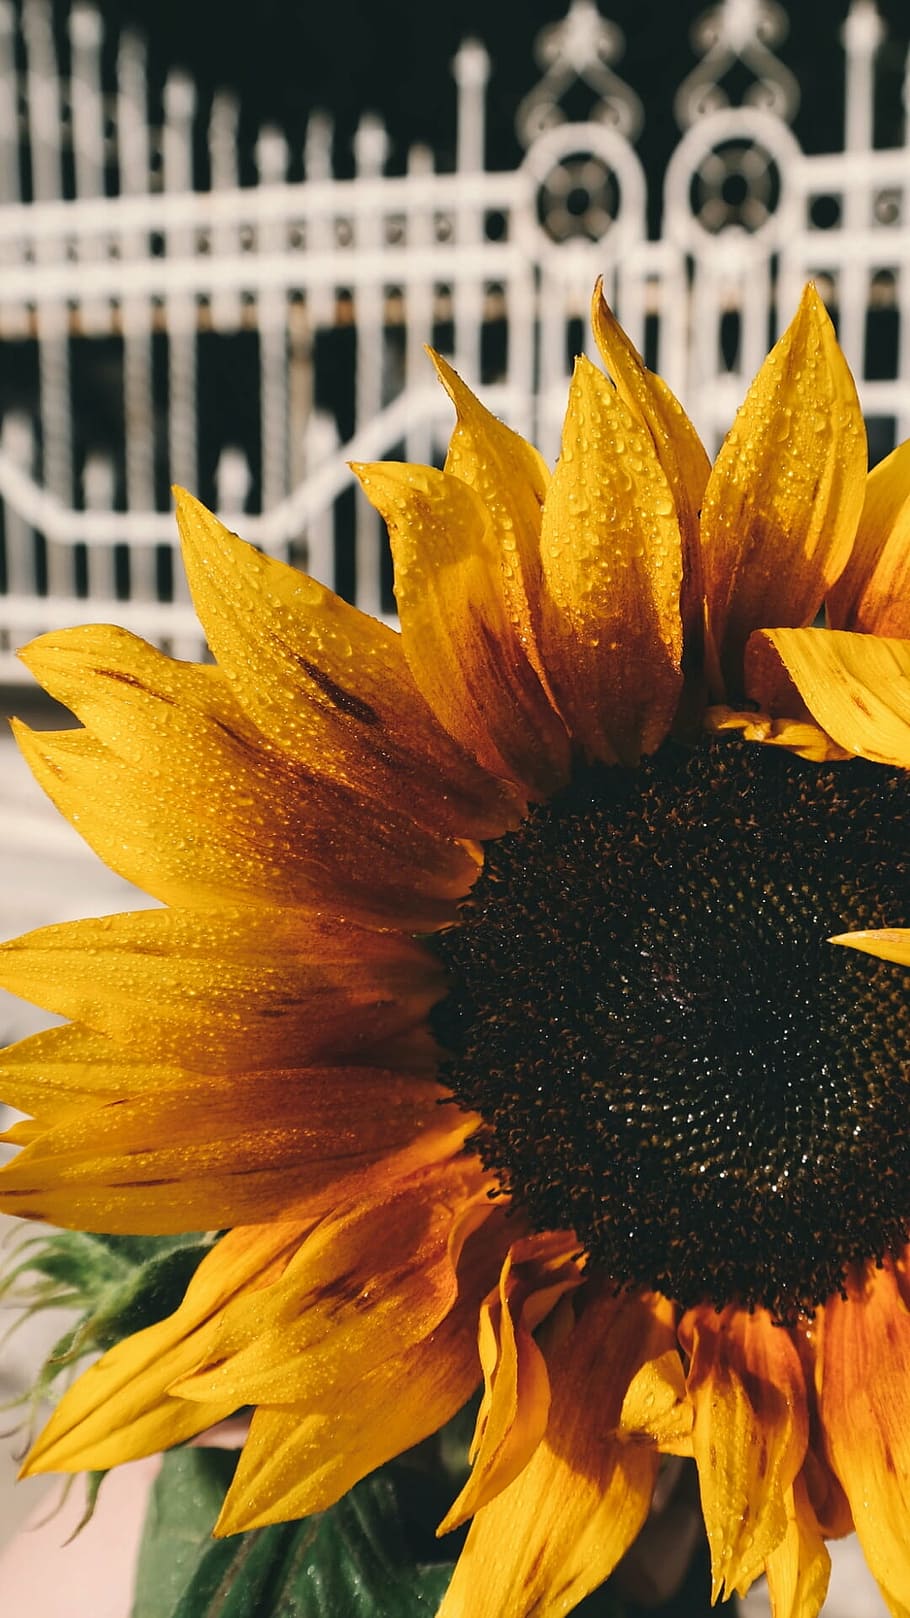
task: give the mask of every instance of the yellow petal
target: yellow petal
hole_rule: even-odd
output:
[[[775,650],[815,720],[847,752],[878,762],[910,768],[910,641],[819,629],[791,630],[769,630],[759,638]]]
[[[891,929],[873,929],[838,935],[831,937],[828,942],[845,946],[876,957],[903,965],[910,965],[910,929],[889,928]]]
[[[176,1313],[119,1343],[79,1377],[63,1397],[25,1462],[23,1474],[108,1468],[182,1442],[231,1413],[236,1406],[223,1400],[197,1405],[169,1395],[170,1384],[194,1364],[210,1338],[220,1310],[236,1298],[267,1284],[284,1267],[305,1233],[305,1226],[272,1224],[232,1231],[203,1259]]]
[[[0,1054],[0,1088],[6,1104],[39,1119],[47,1126],[58,1124],[88,1108],[96,1108],[143,1090],[145,1086],[179,1095],[193,1078],[180,1068],[157,1065],[154,1069],[131,1047],[123,1047],[77,1024],[54,1027],[24,1039]]]
[[[712,734],[737,733],[745,740],[783,748],[798,756],[817,762],[842,761],[851,755],[835,743],[820,727],[810,720],[774,718],[768,714],[749,710],[737,710],[721,705],[707,709],[703,721],[705,730]]]
[[[563,1295],[580,1284],[584,1276],[575,1261],[578,1251],[577,1240],[558,1233],[522,1238],[509,1251],[502,1269],[497,1295],[485,1301],[480,1316],[479,1345],[485,1388],[471,1449],[472,1473],[438,1531],[444,1534],[468,1519],[519,1475],[545,1433],[550,1405],[550,1389],[544,1356],[531,1334]]]
[[[551,474],[538,451],[490,413],[439,354],[429,351],[439,378],[456,408],[457,420],[448,448],[444,470],[470,486],[482,499],[501,548],[502,576],[508,615],[532,664],[546,685],[546,679],[536,642],[536,626],[541,585],[540,548],[541,511]]]
[[[495,836],[518,820],[514,794],[467,757],[437,724],[409,673],[400,637],[387,626],[363,614],[317,582],[243,543],[188,494],[177,490],[177,511],[189,584],[208,642],[238,701],[258,728],[298,761],[399,812],[404,805],[421,825],[459,837]]]
[[[649,371],[634,346],[613,315],[604,297],[602,279],[598,279],[592,302],[592,326],[600,354],[624,404],[646,426],[675,500],[682,540],[683,576],[681,611],[687,645],[698,647],[702,631],[703,587],[699,516],[710,469],[710,460],[686,412],[662,378]]]
[[[743,1595],[787,1531],[786,1499],[807,1450],[808,1416],[805,1383],[798,1353],[789,1332],[774,1325],[768,1311],[730,1306],[720,1313],[705,1304],[689,1311],[680,1324],[680,1341],[690,1357],[687,1392],[694,1408],[693,1448],[698,1470],[703,1513],[712,1557],[712,1601],[735,1590]]]
[[[862,505],[866,471],[865,433],[855,388],[821,299],[811,286],[806,288],[796,317],[763,364],[718,455],[705,492],[701,522],[709,634],[729,688],[734,695],[742,694],[742,654],[749,635],[758,628],[809,625],[849,557]]]
[[[693,1454],[692,1436],[693,1408],[687,1397],[685,1379],[678,1349],[674,1346],[645,1363],[632,1379],[623,1402],[620,1426],[621,1435],[629,1442],[646,1442],[654,1444],[661,1452],[691,1458]]]
[[[156,1060],[211,1071],[277,1067],[328,1058],[336,1062],[365,1055],[373,1061],[380,1046],[388,1059],[408,1051],[416,1061],[432,1061],[433,1043],[419,1029],[427,1010],[440,995],[443,978],[426,952],[408,939],[292,912],[223,910],[210,912],[162,911],[135,912],[46,927],[0,946],[0,980],[12,992],[139,1049]]]
[[[456,1297],[456,1277],[449,1241],[454,1224],[470,1199],[484,1194],[485,1178],[477,1158],[459,1155],[401,1181],[375,1180],[365,1195],[325,1219],[306,1240],[278,1283],[230,1313],[213,1339],[205,1359],[174,1389],[183,1397],[204,1400],[233,1399],[235,1404],[316,1404],[344,1383],[352,1384],[389,1358],[428,1336],[450,1310]]]
[[[606,1288],[585,1287],[581,1312],[576,1320],[570,1300],[564,1299],[543,1329],[541,1337],[552,1393],[546,1434],[518,1478],[476,1515],[438,1618],[552,1618],[566,1614],[610,1574],[637,1534],[647,1515],[658,1464],[656,1450],[622,1443],[616,1436],[623,1395],[634,1373],[664,1333],[648,1299],[610,1296]]]
[[[329,1507],[365,1475],[435,1432],[461,1408],[476,1387],[479,1374],[476,1345],[477,1316],[481,1300],[493,1283],[514,1232],[501,1207],[494,1207],[482,1227],[468,1238],[458,1265],[459,1296],[449,1313],[424,1340],[389,1358],[352,1385],[346,1378],[314,1408],[311,1403],[281,1408],[261,1407],[256,1414],[216,1529],[219,1535],[304,1516]]]
[[[863,1276],[849,1280],[846,1300],[834,1295],[820,1312],[819,1409],[830,1460],[848,1498],[868,1566],[880,1586],[892,1613],[905,1618],[910,1610],[910,1540],[906,1527],[910,1518],[910,1382],[906,1373],[910,1358],[910,1316],[901,1284],[890,1261],[881,1271],[870,1265]]]
[[[228,681],[214,668],[175,663],[125,631],[103,628],[78,628],[42,637],[20,655],[45,688],[84,720],[86,731],[34,732],[13,722],[19,744],[42,788],[108,864],[154,896],[171,904],[269,903],[330,906],[355,919],[388,921],[423,931],[451,915],[452,901],[469,887],[477,866],[464,848],[415,825],[406,811],[383,810],[318,772],[306,769],[260,734],[232,698]]]
[[[503,572],[516,542],[510,529],[499,533],[479,494],[457,477],[437,469],[389,462],[354,466],[365,493],[387,523],[395,570],[395,589],[405,655],[419,689],[444,729],[489,772],[507,778],[523,794],[545,799],[565,782],[570,759],[566,729],[545,693],[511,618]]]
[[[581,358],[573,378],[559,462],[545,500],[540,548],[546,589],[541,606],[540,647],[554,692],[575,740],[590,756],[608,762],[635,763],[642,752],[654,751],[668,731],[680,692],[682,635],[679,607],[682,566],[680,531],[674,501],[651,438],[600,372]]]
[[[853,550],[846,568],[828,597],[827,610],[832,628],[860,631],[899,638],[910,638],[910,441],[906,441],[874,468],[867,479],[864,503]]]
[[[830,1571],[830,1559],[802,1480],[799,1476],[786,1500],[787,1526],[784,1538],[766,1560],[766,1571],[773,1618],[817,1618],[827,1594]]]
[[[433,1083],[382,1070],[329,1068],[320,1070],[232,1075],[228,1081],[188,1075],[187,1089],[157,1092],[152,1068],[145,1093],[81,1111],[42,1134],[0,1170],[0,1210],[69,1227],[124,1233],[159,1234],[251,1223],[267,1215],[275,1218],[326,1212],[358,1176],[380,1163],[391,1176],[393,1158],[414,1169],[458,1149],[471,1125],[471,1116],[439,1105],[445,1093]]]

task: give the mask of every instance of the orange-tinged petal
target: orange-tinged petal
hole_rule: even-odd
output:
[[[681,612],[687,645],[699,646],[702,632],[703,587],[699,516],[710,469],[710,460],[688,415],[663,379],[651,372],[613,315],[604,297],[602,279],[598,279],[592,301],[592,325],[599,352],[623,402],[647,427],[676,504],[682,541],[683,571]]]
[[[327,1059],[340,1062],[361,1057],[374,1061],[406,1055],[427,1064],[434,1054],[429,1035],[420,1032],[421,1019],[442,991],[442,973],[421,946],[395,934],[366,931],[324,918],[287,911],[223,910],[204,912],[166,910],[129,913],[45,927],[0,946],[0,981],[14,993],[126,1043],[157,1060],[212,1071],[278,1067]]]
[[[438,1530],[446,1533],[470,1517],[511,1482],[532,1456],[546,1429],[550,1402],[550,1388],[544,1357],[532,1334],[562,1295],[580,1285],[584,1275],[576,1262],[579,1244],[571,1235],[552,1233],[523,1238],[510,1249],[502,1269],[497,1294],[484,1302],[480,1316],[479,1347],[485,1387],[470,1454],[473,1472]]]
[[[816,762],[841,761],[851,756],[834,742],[820,727],[810,720],[775,718],[768,714],[749,710],[737,710],[722,705],[708,708],[704,716],[704,729],[712,734],[737,733],[745,740],[783,748],[799,756]]]
[[[787,1527],[783,1540],[768,1556],[765,1566],[773,1618],[816,1618],[825,1600],[830,1574],[830,1559],[801,1477],[797,1478],[786,1499]]]
[[[468,850],[415,824],[405,809],[382,809],[317,770],[307,770],[260,733],[232,698],[229,682],[214,668],[175,662],[125,631],[102,627],[75,629],[41,637],[20,655],[47,690],[84,720],[86,731],[34,732],[13,722],[20,747],[43,789],[108,864],[157,898],[172,904],[268,903],[330,907],[355,919],[389,921],[421,931],[447,918],[477,871]]]
[[[540,546],[541,511],[551,473],[537,450],[490,413],[439,354],[429,351],[439,377],[456,409],[457,419],[448,448],[444,469],[470,486],[482,499],[501,547],[502,578],[509,617],[530,660],[546,686],[546,677],[536,643],[536,622],[541,587]]]
[[[22,1474],[111,1467],[186,1440],[231,1413],[236,1406],[223,1400],[195,1405],[169,1395],[170,1384],[197,1361],[213,1331],[219,1311],[239,1296],[266,1285],[286,1265],[308,1228],[297,1224],[272,1224],[232,1231],[202,1261],[177,1312],[119,1343],[79,1377],[63,1397],[26,1460]]]
[[[177,511],[188,579],[198,613],[214,656],[230,680],[235,698],[261,731],[303,764],[398,812],[405,805],[419,823],[457,837],[490,837],[517,823],[518,809],[513,792],[465,755],[438,725],[409,672],[400,636],[386,625],[363,614],[317,582],[245,544],[184,491],[176,491]]]
[[[745,1593],[787,1531],[786,1499],[806,1452],[808,1431],[807,1395],[799,1355],[789,1332],[774,1325],[768,1311],[730,1306],[720,1313],[708,1304],[689,1310],[680,1323],[680,1342],[690,1357],[687,1391],[694,1408],[693,1449],[698,1469],[703,1513],[711,1552],[713,1600],[723,1591]]]
[[[833,936],[827,942],[844,946],[901,965],[910,965],[910,929],[893,928],[864,930]]]
[[[834,1295],[820,1312],[818,1370],[820,1415],[830,1460],[848,1498],[867,1563],[896,1618],[907,1618],[910,1608],[910,1537],[906,1528],[910,1517],[910,1383],[906,1372],[910,1361],[910,1317],[903,1290],[889,1260],[880,1271],[870,1264],[864,1275],[849,1280],[846,1300]]]
[[[399,1182],[374,1182],[368,1194],[324,1220],[307,1239],[278,1283],[231,1313],[213,1339],[205,1359],[175,1389],[181,1396],[206,1401],[223,1398],[242,1404],[316,1404],[343,1382],[353,1383],[389,1358],[428,1336],[450,1310],[456,1297],[456,1273],[449,1244],[452,1230],[470,1199],[482,1194],[487,1180],[476,1157],[456,1156]]]
[[[759,628],[809,625],[847,562],[861,511],[866,470],[865,431],[855,388],[819,295],[807,286],[796,317],[763,364],[718,455],[704,495],[701,524],[709,636],[731,693],[742,695],[742,654],[750,634]]]
[[[833,628],[859,631],[900,638],[910,638],[910,441],[906,441],[870,472],[866,484],[864,505],[849,562],[830,594],[827,603],[828,619]]]
[[[590,756],[608,762],[631,763],[660,744],[670,726],[681,686],[682,633],[679,604],[682,569],[681,541],[674,500],[650,436],[602,374],[587,359],[578,360],[572,383],[560,458],[544,504],[541,545],[544,580],[539,643],[554,694],[575,740]]]
[[[444,729],[491,774],[506,777],[523,794],[544,799],[566,781],[570,746],[564,725],[550,702],[521,642],[520,629],[512,621],[504,585],[504,567],[516,542],[511,532],[499,533],[479,494],[460,478],[434,468],[388,462],[354,466],[365,493],[386,522],[395,566],[395,589],[405,655],[417,686]]]
[[[371,1471],[436,1432],[469,1398],[479,1379],[476,1343],[479,1304],[493,1282],[514,1232],[501,1207],[493,1207],[483,1226],[468,1237],[458,1263],[459,1296],[449,1313],[428,1337],[384,1361],[352,1385],[346,1378],[319,1402],[279,1408],[261,1407],[254,1416],[239,1466],[215,1530],[219,1534],[228,1534],[326,1509]]]
[[[782,629],[765,631],[758,639],[773,647],[813,717],[832,738],[848,752],[882,763],[910,767],[910,641],[820,629]]]
[[[439,1105],[444,1094],[435,1083],[381,1070],[331,1069],[232,1076],[229,1082],[192,1076],[185,1091],[155,1091],[82,1111],[41,1135],[0,1170],[0,1210],[69,1227],[120,1233],[159,1234],[253,1223],[265,1216],[280,1218],[325,1213],[364,1172],[379,1164],[402,1173],[457,1151],[471,1126],[471,1116]]]
[[[540,1335],[552,1392],[547,1433],[516,1480],[477,1513],[438,1618],[552,1618],[566,1614],[610,1574],[637,1534],[647,1515],[658,1465],[656,1450],[623,1443],[616,1435],[624,1392],[640,1364],[662,1346],[667,1324],[648,1298],[609,1295],[605,1287],[585,1286],[577,1319],[569,1299],[562,1300]]]

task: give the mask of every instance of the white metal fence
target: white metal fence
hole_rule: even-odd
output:
[[[0,0],[0,392],[13,361],[22,369],[22,399],[9,402],[0,425],[0,681],[19,677],[12,649],[43,628],[111,617],[187,656],[201,649],[173,548],[167,489],[172,481],[195,488],[248,537],[332,583],[345,570],[356,602],[371,612],[392,610],[377,518],[349,489],[348,458],[433,459],[449,430],[449,408],[421,349],[434,339],[473,384],[502,416],[555,455],[572,348],[586,342],[586,305],[598,273],[628,330],[685,401],[713,445],[809,275],[831,303],[880,453],[910,432],[910,149],[873,149],[874,61],[883,30],[873,0],[853,0],[844,30],[845,127],[841,152],[806,155],[789,127],[798,89],[776,52],[786,18],[773,0],[722,0],[695,33],[696,62],[675,99],[682,134],[663,178],[660,237],[648,237],[648,181],[634,146],[643,108],[614,70],[623,38],[589,0],[577,0],[538,43],[543,76],[518,111],[525,159],[510,173],[484,170],[487,54],[470,42],[455,57],[458,118],[455,171],[436,173],[432,152],[415,146],[403,175],[386,175],[387,132],[365,117],[355,140],[356,177],[333,177],[331,125],[321,116],[309,121],[301,181],[290,182],[288,144],[276,130],[263,130],[256,146],[257,185],[239,185],[236,102],[218,94],[201,140],[191,82],[176,74],[164,85],[162,125],[151,127],[142,41],[127,33],[119,40],[115,88],[102,84],[100,16],[85,3],[72,6],[66,74],[58,66],[49,0]],[[320,345],[341,344],[350,366],[350,401],[331,412],[320,398]],[[869,311],[887,311],[894,328],[886,363],[869,376]],[[245,366],[245,436],[217,378],[230,366]],[[741,105],[727,106],[720,85],[734,60],[752,72],[752,88]],[[593,101],[588,122],[567,121],[562,99],[580,78]],[[86,375],[104,398],[86,398]]]

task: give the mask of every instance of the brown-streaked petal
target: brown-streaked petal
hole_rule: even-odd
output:
[[[830,1572],[830,1558],[801,1476],[798,1476],[786,1499],[787,1527],[784,1538],[767,1559],[765,1568],[773,1618],[817,1618],[826,1597]]]
[[[582,1307],[576,1319],[571,1299],[563,1299],[542,1330],[541,1340],[551,1387],[551,1404],[546,1434],[515,1481],[477,1513],[440,1610],[439,1618],[554,1618],[566,1614],[611,1573],[647,1517],[659,1461],[655,1449],[623,1443],[616,1435],[624,1392],[641,1363],[663,1347],[665,1328],[646,1297],[611,1296],[607,1286],[590,1283],[581,1292]]]
[[[834,1294],[819,1313],[818,1398],[829,1457],[849,1500],[857,1532],[868,1565],[892,1613],[905,1618],[910,1611],[910,1538],[906,1529],[910,1515],[910,1383],[906,1372],[910,1359],[910,1311],[893,1265],[888,1259],[881,1270],[870,1264],[862,1274],[849,1277],[845,1299]]]
[[[547,798],[565,782],[569,765],[569,743],[565,726],[547,696],[513,622],[504,583],[504,569],[516,544],[512,529],[499,533],[479,494],[459,478],[434,468],[389,462],[352,466],[367,496],[386,522],[395,568],[395,588],[405,654],[415,682],[444,730],[491,774],[509,779],[524,796]]]
[[[234,1398],[235,1405],[318,1403],[343,1382],[353,1384],[383,1362],[427,1337],[455,1304],[457,1277],[449,1243],[453,1228],[470,1202],[484,1195],[491,1182],[476,1157],[459,1153],[401,1181],[370,1183],[369,1194],[329,1215],[310,1235],[278,1283],[225,1317],[204,1359],[175,1389],[182,1397],[205,1400]]]
[[[910,767],[910,640],[897,640],[824,629],[779,629],[764,631],[756,640],[763,641],[775,651],[814,719],[846,751],[880,763]]]
[[[690,1357],[686,1391],[695,1411],[692,1439],[712,1564],[712,1601],[734,1590],[744,1595],[786,1533],[788,1493],[804,1459],[808,1437],[808,1409],[804,1376],[798,1352],[788,1331],[774,1325],[768,1310],[729,1306],[720,1313],[707,1304],[689,1310],[680,1323],[679,1340]]]
[[[563,1295],[583,1283],[577,1240],[569,1233],[549,1233],[522,1238],[512,1246],[503,1266],[496,1295],[484,1301],[479,1323],[479,1349],[485,1387],[470,1452],[471,1476],[438,1529],[445,1534],[475,1514],[518,1476],[545,1434],[550,1404],[550,1389],[545,1359],[532,1334]]]
[[[703,585],[699,519],[704,492],[710,472],[710,461],[692,422],[666,382],[646,367],[644,361],[612,313],[604,295],[602,277],[597,280],[592,302],[592,325],[599,352],[623,402],[647,427],[676,504],[682,542],[683,564],[681,611],[686,643],[697,655],[703,630]]]
[[[43,789],[108,864],[157,898],[171,904],[270,903],[333,908],[354,919],[425,930],[449,918],[477,870],[476,862],[463,846],[416,825],[406,810],[383,809],[318,770],[306,769],[259,732],[233,698],[228,680],[213,668],[175,662],[127,632],[101,626],[74,629],[41,637],[19,655],[46,689],[83,719],[85,731],[35,732],[13,721],[20,747]]]
[[[910,439],[899,446],[870,472],[866,484],[864,503],[853,548],[847,566],[829,594],[827,605],[828,620],[832,628],[858,631],[900,638],[910,638]]]
[[[309,1217],[324,1213],[378,1165],[379,1183],[458,1152],[473,1124],[472,1116],[441,1104],[446,1094],[433,1082],[385,1070],[333,1068],[230,1076],[229,1080],[192,1076],[184,1092],[154,1091],[84,1110],[43,1132],[0,1170],[0,1211],[68,1227],[127,1234],[163,1234],[254,1223],[261,1218]]]
[[[709,639],[731,697],[742,695],[742,655],[748,636],[757,629],[809,625],[848,561],[862,505],[866,471],[865,430],[853,381],[818,293],[810,286],[805,290],[797,315],[764,362],[719,453],[705,491],[701,527]],[[711,693],[723,701],[723,688]]]
[[[397,934],[374,932],[300,912],[226,909],[200,912],[169,910],[135,912],[48,926],[0,946],[0,980],[10,991],[134,1047],[149,1058],[212,1072],[299,1065],[320,1060],[404,1060],[410,1065],[433,1062],[434,1047],[422,1019],[443,991],[442,970],[419,944]]]
[[[681,689],[682,630],[679,605],[682,570],[681,540],[675,502],[650,436],[607,380],[587,359],[578,359],[572,383],[559,462],[545,499],[540,550],[544,577],[539,643],[550,682],[574,740],[590,757],[607,762],[633,763],[659,745],[669,729]]]
[[[444,469],[470,486],[484,503],[500,545],[503,583],[510,620],[532,664],[546,687],[546,676],[535,639],[541,586],[540,545],[541,512],[551,474],[539,451],[489,412],[442,357],[430,349],[430,358],[456,410],[457,419],[448,448]]]
[[[441,728],[420,694],[408,668],[400,637],[390,627],[364,614],[309,577],[245,544],[183,490],[175,493],[187,575],[197,611],[215,657],[231,683],[234,696],[260,730],[301,763],[396,811],[406,811],[431,830],[459,837],[492,837],[517,823],[520,809],[513,790],[481,769]]]
[[[468,1237],[458,1262],[458,1296],[450,1312],[426,1338],[388,1359],[353,1384],[344,1379],[318,1403],[279,1408],[261,1407],[256,1413],[215,1533],[226,1534],[307,1515],[330,1506],[367,1474],[435,1432],[464,1405],[479,1381],[476,1341],[478,1309],[497,1274],[514,1231],[502,1205],[492,1205],[485,1223]]]
[[[202,1261],[177,1312],[116,1344],[68,1389],[26,1459],[22,1474],[108,1468],[183,1442],[231,1413],[236,1407],[222,1400],[198,1405],[170,1396],[169,1385],[197,1362],[207,1345],[221,1310],[234,1300],[267,1285],[279,1275],[307,1232],[306,1224],[271,1224],[230,1231]]]

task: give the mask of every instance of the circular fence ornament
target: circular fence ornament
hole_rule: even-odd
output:
[[[749,242],[764,252],[773,251],[798,223],[798,202],[789,184],[790,169],[803,155],[792,132],[777,117],[757,108],[739,107],[708,114],[689,129],[680,142],[666,171],[664,207],[665,235],[691,253],[703,253],[710,242],[722,234],[728,242],[731,236],[742,246]]]
[[[532,182],[528,206],[517,215],[518,237],[532,254],[563,243],[598,244],[609,236],[612,249],[627,239],[640,242],[645,233],[646,186],[644,173],[637,155],[624,137],[602,124],[587,123],[560,125],[544,132],[532,144],[521,167]]]

